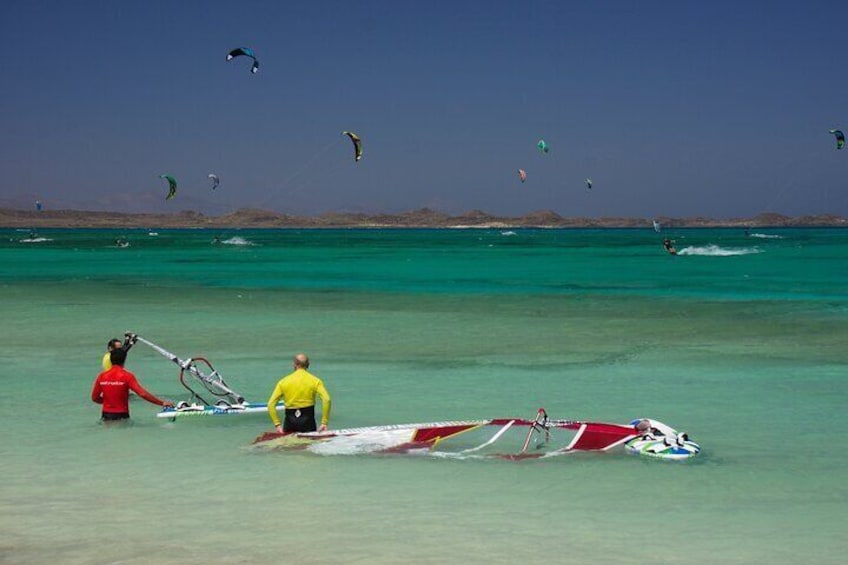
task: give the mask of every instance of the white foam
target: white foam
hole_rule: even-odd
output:
[[[759,238],[764,239],[783,239],[783,236],[782,236],[775,234],[774,234],[751,233],[749,237]]]
[[[499,233],[504,236],[513,236],[517,235],[516,232],[512,231],[504,231]]]
[[[224,239],[221,243],[229,245],[248,246],[256,245],[254,243],[244,238],[237,236],[235,236],[229,239],[225,240]]]
[[[52,241],[54,240],[50,238],[40,237],[35,237],[33,238],[27,238],[19,240],[19,242],[24,243],[38,243]]]
[[[406,429],[396,430],[379,430],[363,432],[348,436],[337,436],[323,441],[319,441],[309,445],[308,450],[314,453],[324,455],[348,455],[372,453],[390,449],[411,439],[414,430]]]
[[[677,252],[680,255],[708,256],[734,256],[760,253],[761,252],[757,247],[741,248],[725,248],[712,244],[705,246],[692,246],[686,247]]]

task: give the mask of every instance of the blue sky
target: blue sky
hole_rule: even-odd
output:
[[[0,4],[0,170],[0,206],[31,208],[37,197],[48,208],[151,212],[194,210],[217,215],[248,206],[295,214],[315,214],[330,211],[397,212],[426,206],[454,214],[473,209],[512,216],[549,208],[564,216],[750,216],[766,210],[793,215],[824,213],[848,214],[848,148],[838,152],[830,128],[848,129],[847,2],[717,1],[713,2],[371,1],[202,2],[178,1],[47,2],[6,0]],[[248,60],[224,61],[228,50],[242,45],[254,48],[262,68],[251,76]],[[355,131],[364,141],[364,158],[357,164],[343,130]],[[163,172],[174,175],[180,184],[177,197],[167,202]],[[210,191],[208,173],[220,175],[221,187]],[[542,156],[534,145],[545,138],[552,152]],[[527,183],[518,182],[517,168],[527,170]]]

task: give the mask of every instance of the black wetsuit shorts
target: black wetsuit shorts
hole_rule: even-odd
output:
[[[317,430],[315,419],[315,405],[302,408],[285,409],[285,417],[283,421],[283,430],[286,432],[311,432]]]
[[[130,418],[130,414],[128,412],[116,413],[111,413],[103,412],[101,416],[102,416],[102,420],[107,421],[115,421],[122,420]]]

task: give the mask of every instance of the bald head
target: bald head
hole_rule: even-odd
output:
[[[300,368],[307,369],[309,366],[309,359],[305,353],[298,353],[293,360],[295,368]]]

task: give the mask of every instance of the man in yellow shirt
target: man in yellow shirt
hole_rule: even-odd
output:
[[[107,351],[102,359],[102,368],[104,372],[112,368],[112,364],[110,359],[111,351],[121,348],[123,346],[123,342],[116,338],[112,338],[107,344]]]
[[[294,372],[281,379],[277,384],[268,402],[268,411],[277,433],[290,432],[326,431],[331,409],[331,398],[321,379],[308,372],[309,358],[303,353],[299,353],[293,358]],[[320,427],[316,428],[315,415],[315,403],[318,396],[322,398],[322,418]],[[281,424],[276,408],[277,403],[281,398],[285,403],[285,421]]]

